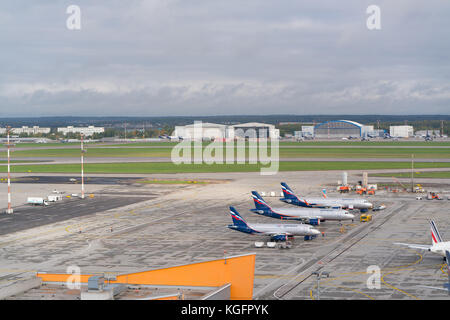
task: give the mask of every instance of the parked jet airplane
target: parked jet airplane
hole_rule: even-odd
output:
[[[252,212],[274,218],[280,219],[299,220],[304,221],[312,225],[319,225],[321,221],[332,220],[353,220],[355,216],[340,208],[336,209],[308,208],[271,208],[256,191],[252,191],[252,195],[256,209],[251,209]]]
[[[292,190],[286,183],[282,182],[281,184],[284,197],[279,199],[282,201],[291,204],[304,207],[317,208],[336,207],[340,207],[344,209],[358,209],[361,211],[366,211],[374,206],[368,201],[364,199],[358,199],[336,198],[315,198],[301,199],[297,196],[296,196]]]
[[[318,230],[313,228],[312,226],[303,224],[249,224],[242,218],[238,212],[234,207],[230,207],[230,214],[233,220],[233,224],[228,226],[228,228],[239,231],[244,233],[253,234],[258,234],[269,235],[271,238],[271,240],[278,241],[286,241],[294,236],[317,236],[321,232]]]
[[[430,222],[431,227],[431,231],[432,245],[411,244],[403,243],[394,243],[394,244],[407,246],[410,248],[415,249],[426,250],[440,255],[444,257],[444,261],[446,258],[446,251],[450,251],[450,241],[443,241],[440,235],[437,227],[434,221],[432,219]]]

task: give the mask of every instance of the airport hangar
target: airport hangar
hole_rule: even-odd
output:
[[[379,132],[375,130],[373,126],[367,126],[354,121],[344,120],[337,120],[333,121],[329,121],[318,124],[314,126],[302,126],[302,133],[305,135],[313,136],[316,138],[342,138],[351,136],[361,138],[370,135],[378,136]],[[298,135],[296,132],[296,136]]]
[[[228,125],[209,123],[201,123],[201,127],[197,127],[193,124],[184,126],[176,126],[172,135],[187,140],[201,139],[220,140],[234,139],[257,138],[279,139],[279,129],[276,129],[274,125],[261,123],[252,122],[242,124]]]

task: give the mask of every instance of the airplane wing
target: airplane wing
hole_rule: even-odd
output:
[[[431,246],[432,245],[425,245],[415,244],[399,243],[395,243],[393,244],[406,246],[412,249],[428,250]]]
[[[416,286],[419,287],[438,290],[448,291],[448,288],[442,287],[424,286],[426,285],[420,285]]]
[[[278,236],[284,236],[288,235],[288,236],[292,235],[291,233],[287,232],[270,232],[265,234],[268,234],[266,235],[275,236],[273,237]]]

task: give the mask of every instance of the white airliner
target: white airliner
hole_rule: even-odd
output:
[[[368,201],[364,199],[358,199],[336,198],[327,198],[326,194],[323,193],[323,198],[301,198],[294,194],[292,190],[286,183],[282,182],[281,184],[284,197],[280,199],[281,201],[298,206],[303,207],[313,207],[317,208],[334,207],[340,207],[344,209],[358,209],[362,211],[366,211],[369,209],[373,208],[373,204]]]
[[[278,241],[286,241],[294,236],[317,236],[321,232],[318,230],[313,228],[312,226],[304,224],[248,224],[242,217],[234,207],[230,207],[230,214],[232,218],[233,224],[228,226],[228,228],[245,233],[252,234],[256,234],[269,235],[271,238],[271,240]]]
[[[444,257],[444,261],[446,257],[446,251],[450,251],[450,241],[443,241],[440,235],[437,227],[434,221],[431,220],[430,223],[431,227],[431,231],[432,245],[413,244],[401,243],[393,243],[399,245],[403,245],[413,249],[417,249],[424,250],[434,253],[438,254]]]

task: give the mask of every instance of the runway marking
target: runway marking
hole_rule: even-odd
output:
[[[403,270],[408,270],[408,268],[402,267],[398,267],[398,269],[387,273],[382,276],[380,280],[386,285],[392,288],[393,289],[403,293],[417,300],[421,300],[419,298],[400,289],[388,283],[384,280],[384,277],[395,272]],[[422,261],[423,257],[421,254],[414,250],[417,255],[419,255],[419,259],[412,263],[406,266],[412,266]]]
[[[382,276],[380,280],[385,284],[393,289],[401,292],[418,300],[420,299],[404,291],[389,284],[383,279],[385,275],[391,274],[398,271],[405,270],[415,270],[418,268],[408,268],[422,261],[423,256],[416,251],[414,251],[418,256],[419,254],[419,259],[412,263],[404,266],[392,267],[381,270],[381,272],[385,272],[388,270],[395,269]],[[367,274],[366,272],[352,272],[348,273],[344,273],[340,274],[341,276],[336,277],[321,281],[321,285],[328,282],[347,277],[353,275],[360,274],[358,275]],[[357,293],[365,295],[374,300],[375,299],[362,292],[352,289],[348,287],[329,284],[329,286],[340,287],[353,291]],[[310,295],[312,298],[312,293],[317,285],[316,283],[310,291]],[[423,267],[428,267],[427,265]],[[435,266],[437,265],[432,265]]]

